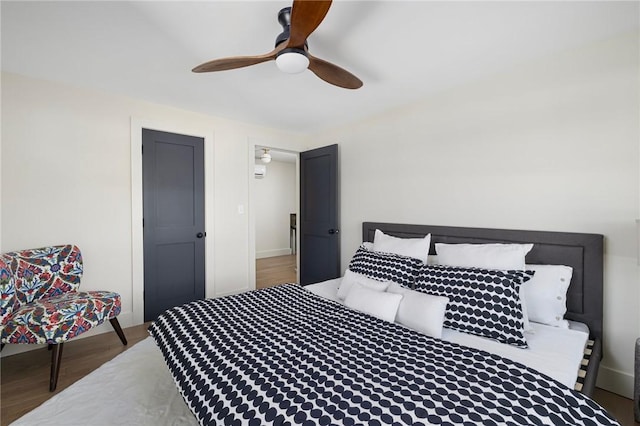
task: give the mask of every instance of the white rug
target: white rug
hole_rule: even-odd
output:
[[[122,425],[198,425],[197,421],[186,405],[178,391],[159,350],[150,336],[116,357],[11,424],[13,426],[26,425],[77,426],[89,424],[99,426]]]

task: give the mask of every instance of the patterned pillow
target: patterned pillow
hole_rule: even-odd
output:
[[[524,334],[524,318],[519,293],[521,284],[529,279],[531,275],[524,271],[507,271],[457,267],[438,265],[425,265],[416,279],[415,289],[429,294],[448,297],[449,301],[445,314],[444,327],[493,339],[500,342],[523,348],[528,347]]]
[[[351,260],[348,269],[352,271],[380,281],[390,281],[410,287],[411,287],[423,263],[418,259],[394,254],[370,251],[362,246],[358,249]]]

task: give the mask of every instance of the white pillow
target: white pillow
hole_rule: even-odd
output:
[[[409,289],[396,283],[391,283],[387,290],[388,293],[394,293],[403,295],[396,317],[395,321],[401,324],[432,337],[441,338],[444,318],[447,305],[449,301],[448,297],[432,295]]]
[[[441,265],[503,270],[525,270],[525,255],[533,248],[533,244],[503,244],[499,243],[491,244],[454,244],[436,243],[437,261]]]
[[[393,322],[396,316],[397,310],[404,295],[377,291],[371,289],[363,286],[359,283],[355,283],[351,288],[345,300],[344,304],[348,307],[374,316],[389,322]]]
[[[356,283],[375,291],[382,292],[386,290],[390,282],[382,282],[354,272],[348,269],[347,268],[338,289],[337,296],[340,300],[344,300],[347,296],[352,286]]]
[[[526,306],[530,322],[531,321],[566,329],[569,329],[569,322],[563,318],[567,309],[566,305],[567,293],[571,280],[573,271],[571,267],[562,265],[527,265],[525,269],[535,271],[535,275],[528,281],[522,285],[523,291],[521,295]]]
[[[385,234],[376,228],[373,245],[373,251],[396,254],[419,259],[424,263],[426,263],[430,245],[431,234],[427,234],[424,238],[401,238],[395,237]]]

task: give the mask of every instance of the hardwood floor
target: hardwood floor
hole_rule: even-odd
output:
[[[107,333],[69,342],[65,344],[57,390],[51,394],[48,390],[50,359],[50,352],[45,348],[2,358],[0,364],[1,391],[0,396],[0,425],[7,425],[96,369],[101,365],[148,336],[148,323],[123,330],[130,344],[126,347],[122,345],[115,332]],[[596,389],[594,399],[601,405],[624,426],[632,426],[640,424],[634,422],[633,401],[601,389]]]
[[[260,289],[270,287],[274,285],[285,283],[297,283],[296,264],[296,255],[287,255],[285,256],[281,256],[258,259],[256,261],[256,288]]]
[[[640,425],[640,423],[636,423],[634,419],[634,411],[633,413],[634,404],[632,400],[598,388],[596,388],[594,392],[593,399],[606,409],[622,426],[629,426]]]

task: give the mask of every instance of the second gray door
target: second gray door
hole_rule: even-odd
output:
[[[338,180],[338,145],[332,145],[300,153],[300,219],[299,223],[300,241],[300,284],[305,285],[319,282],[339,277],[341,273],[340,268],[340,237],[339,233]]]
[[[144,321],[153,320],[167,309],[205,297],[204,161],[204,139],[196,137],[143,129],[143,180],[144,278]]]

